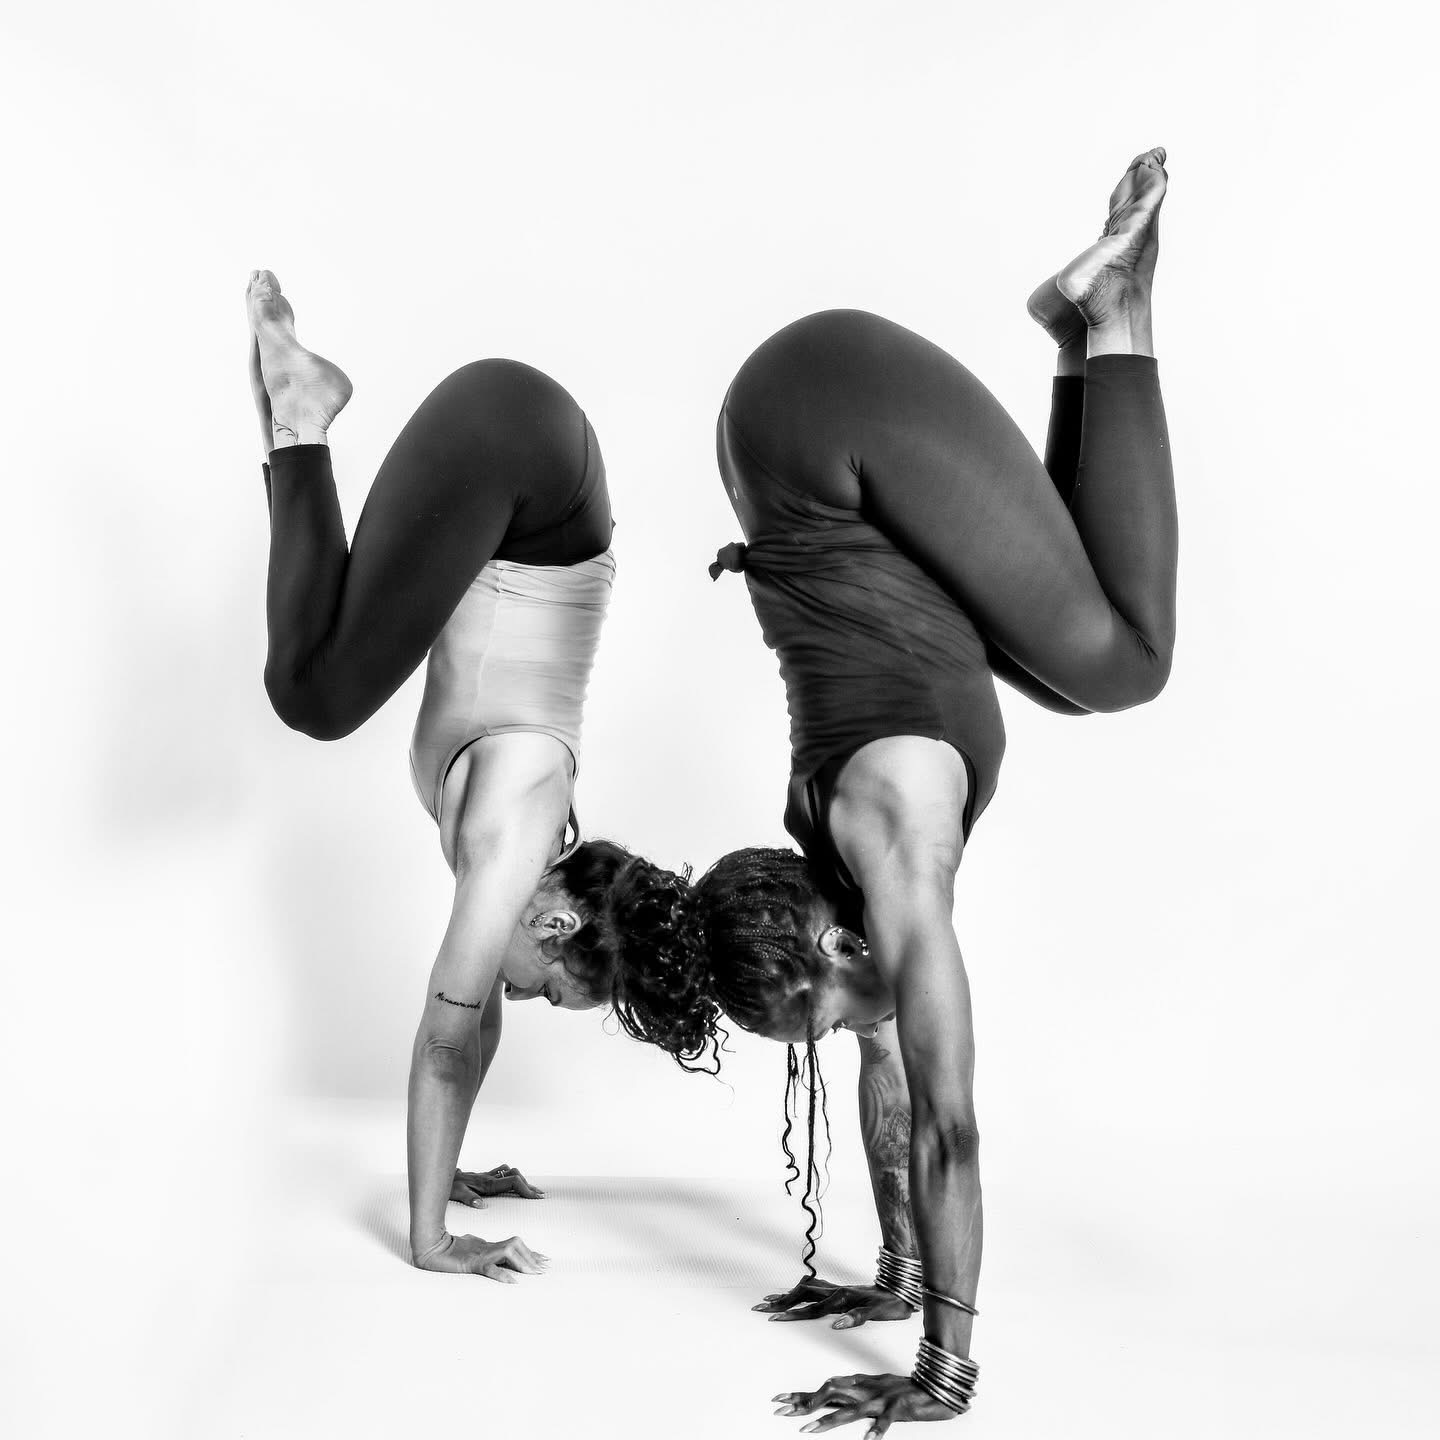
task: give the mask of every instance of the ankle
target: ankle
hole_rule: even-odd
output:
[[[308,417],[295,417],[283,419],[277,416],[272,421],[273,449],[279,449],[299,445],[315,444],[328,445],[328,426]]]
[[[1088,346],[1088,331],[1082,333],[1079,337],[1060,346],[1057,355],[1056,376],[1063,377],[1084,377]]]
[[[1089,327],[1086,338],[1086,353],[1089,358],[1110,354],[1154,355],[1153,336],[1149,296],[1125,296],[1104,319]]]

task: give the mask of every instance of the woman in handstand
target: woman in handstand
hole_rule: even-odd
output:
[[[608,885],[633,857],[609,841],[580,842],[572,802],[585,692],[613,582],[610,503],[596,435],[574,400],[553,380],[524,364],[492,358],[462,367],[436,387],[401,433],[378,471],[348,552],[326,442],[328,427],[351,395],[350,382],[337,367],[298,344],[290,305],[270,271],[255,271],[246,294],[252,330],[251,379],[269,458],[265,476],[271,519],[265,685],[285,724],[322,740],[344,737],[374,713],[429,654],[425,688],[410,752],[412,776],[456,880],[452,912],[433,970],[412,1057],[408,1131],[410,1242],[415,1265],[515,1283],[517,1271],[539,1273],[545,1260],[516,1237],[497,1243],[446,1231],[445,1204],[505,1192],[536,1199],[541,1194],[509,1165],[478,1175],[455,1170],[468,1118],[501,1036],[502,994],[579,1010],[615,1000],[615,956],[596,923]]]
[[[1044,466],[999,404],[963,366],[918,335],[870,314],[840,311],[810,316],[777,333],[745,362],[728,392],[718,427],[719,468],[748,543],[724,549],[711,571],[742,570],[767,644],[776,651],[788,693],[793,761],[785,825],[805,851],[745,850],[722,857],[681,905],[705,974],[686,1002],[696,1013],[713,1003],[742,1027],[803,1049],[812,1087],[810,1179],[813,1175],[815,1041],[839,1027],[861,1034],[861,1116],[884,1241],[875,1288],[844,1289],[810,1280],[758,1307],[791,1319],[839,1313],[838,1325],[924,1312],[924,1338],[913,1376],[837,1376],[816,1391],[779,1395],[783,1415],[836,1407],[807,1431],[867,1418],[876,1437],[896,1420],[941,1419],[968,1409],[977,1374],[969,1349],[982,1250],[970,991],[952,921],[954,882],[968,834],[994,792],[1004,741],[993,673],[1062,714],[1118,710],[1153,699],[1167,681],[1173,644],[1177,537],[1173,477],[1151,338],[1151,294],[1166,155],[1158,148],[1136,158],[1112,196],[1103,237],[1032,296],[1030,310],[1061,345]]]

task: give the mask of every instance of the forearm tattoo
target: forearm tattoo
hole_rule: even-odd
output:
[[[919,1254],[910,1202],[909,1170],[912,1126],[908,1098],[894,1087],[861,1077],[860,1119],[883,1241],[886,1247],[896,1254],[911,1256]]]
[[[435,993],[434,998],[454,1007],[476,1010],[484,1008],[487,1002],[483,1000],[479,1002],[470,1003],[451,999],[441,991]]]

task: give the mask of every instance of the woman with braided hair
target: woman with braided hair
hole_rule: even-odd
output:
[[[1118,710],[1153,699],[1167,680],[1173,644],[1177,537],[1172,469],[1151,338],[1151,296],[1166,153],[1158,148],[1136,157],[1113,194],[1102,238],[1035,292],[1029,309],[1061,347],[1044,467],[1006,413],[967,369],[916,334],[868,313],[827,312],[796,322],[767,341],[740,367],[718,424],[719,469],[747,541],[723,549],[711,573],[742,571],[767,644],[777,653],[791,716],[792,772],[785,824],[805,852],[747,849],[723,857],[696,886],[692,925],[708,959],[708,995],[699,1012],[712,1029],[719,1016],[791,1046],[790,1084],[801,1045],[812,1084],[811,1173],[816,1041],[842,1027],[861,1037],[860,1115],[884,1241],[875,1288],[839,1289],[813,1277],[756,1307],[786,1320],[837,1313],[836,1326],[924,1311],[924,1337],[913,1375],[834,1377],[818,1390],[778,1395],[784,1415],[833,1410],[806,1430],[820,1430],[865,1417],[876,1437],[897,1420],[943,1419],[968,1409],[978,1373],[970,1354],[982,1235],[970,991],[952,921],[954,882],[968,835],[993,794],[1005,742],[993,674],[1066,715]]]

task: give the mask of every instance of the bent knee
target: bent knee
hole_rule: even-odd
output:
[[[445,379],[439,388],[463,395],[467,405],[511,407],[522,402],[528,409],[538,403],[578,408],[563,387],[544,372],[520,361],[501,357],[491,357],[474,361],[462,366]]]
[[[1151,702],[1159,696],[1168,682],[1172,665],[1172,652],[1168,649],[1162,652],[1152,651],[1148,665],[1137,666],[1132,674],[1126,676],[1122,684],[1116,687],[1114,694],[1106,698],[1108,702],[1091,707],[1102,712],[1116,712],[1136,707]]]
[[[276,714],[286,726],[317,740],[326,741],[338,740],[353,732],[364,718],[347,714],[319,689],[299,682],[291,673],[267,665],[264,680],[267,695]]]

